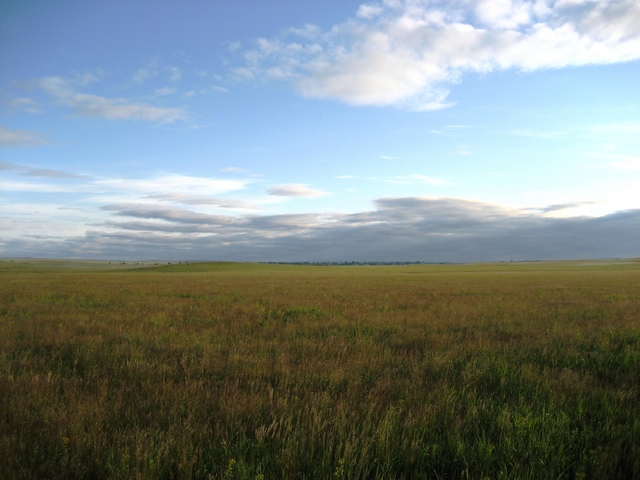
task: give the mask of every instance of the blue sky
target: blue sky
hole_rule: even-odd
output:
[[[285,261],[476,261],[640,256],[640,5],[636,0],[346,1],[115,1],[103,2],[6,0],[0,10],[0,255],[63,258]]]

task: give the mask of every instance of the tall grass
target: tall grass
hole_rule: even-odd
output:
[[[601,265],[560,264],[380,267],[307,267],[217,264],[176,265],[142,269],[93,271],[0,263],[0,478],[147,478],[151,479],[392,478],[640,478],[640,263]]]

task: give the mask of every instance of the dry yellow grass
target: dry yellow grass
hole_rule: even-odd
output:
[[[0,457],[1,478],[473,478],[640,478],[640,263],[634,261],[389,267],[314,267],[236,264],[196,264],[138,268],[134,265],[67,265],[18,261],[0,263]]]

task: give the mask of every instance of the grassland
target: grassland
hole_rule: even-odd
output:
[[[157,266],[126,264],[20,261],[0,261],[0,478],[15,479],[190,479],[536,478],[616,479],[640,478],[640,261],[377,267],[313,267],[219,263]]]

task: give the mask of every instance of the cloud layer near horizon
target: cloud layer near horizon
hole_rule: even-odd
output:
[[[101,207],[110,216],[104,223],[92,225],[85,235],[58,237],[51,235],[31,235],[5,240],[3,250],[17,256],[141,260],[153,259],[179,260],[292,261],[440,261],[454,262],[629,257],[637,256],[640,233],[640,209],[625,211],[599,217],[550,218],[545,216],[545,207],[536,212],[512,209],[476,201],[451,198],[378,198],[374,210],[356,213],[253,215],[236,216],[199,213],[184,208],[144,204],[114,204]],[[552,210],[562,209],[563,205],[553,205]]]
[[[284,79],[292,81],[301,94],[308,97],[337,99],[353,105],[393,105],[418,110],[440,109],[452,105],[447,99],[450,86],[460,81],[462,75],[512,69],[526,71],[573,66],[598,65],[630,61],[640,58],[640,31],[637,20],[640,16],[640,3],[634,0],[453,0],[385,0],[361,5],[356,17],[325,32],[313,25],[285,31],[278,38],[260,38],[253,49],[244,53],[245,65],[235,70],[239,76],[256,79]]]

